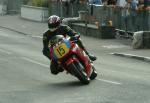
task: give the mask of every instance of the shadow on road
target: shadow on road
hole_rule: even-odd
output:
[[[75,87],[87,86],[83,84],[79,81],[69,81],[65,82],[60,82],[48,84],[51,85],[53,87],[58,88],[62,88],[67,87],[65,88],[72,87],[74,88]]]

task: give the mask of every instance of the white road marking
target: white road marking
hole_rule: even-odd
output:
[[[32,63],[37,64],[44,67],[49,68],[49,65],[44,64],[39,62],[25,57],[21,57],[21,59],[25,60]],[[108,83],[119,85],[122,85],[122,83],[117,82],[103,79],[95,79],[101,81]]]
[[[8,54],[12,54],[12,53],[2,49],[0,49],[0,52]]]
[[[122,85],[122,83],[117,82],[108,80],[102,79],[95,79],[101,81],[108,83],[119,85]]]
[[[32,63],[37,64],[44,67],[49,68],[49,65],[44,64],[39,62],[25,57],[21,57],[21,59],[25,60]]]
[[[103,45],[102,47],[109,49],[111,49],[122,48],[129,47],[125,45]]]
[[[44,37],[41,36],[32,36],[30,37],[36,38],[40,38],[40,39]]]

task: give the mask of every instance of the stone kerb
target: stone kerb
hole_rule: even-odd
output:
[[[139,32],[135,32],[133,36],[132,48],[133,47],[135,49],[150,48],[150,31],[137,31]]]

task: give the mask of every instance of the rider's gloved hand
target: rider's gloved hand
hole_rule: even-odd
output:
[[[70,40],[73,41],[78,41],[80,37],[80,35],[74,35],[76,36],[72,36]]]

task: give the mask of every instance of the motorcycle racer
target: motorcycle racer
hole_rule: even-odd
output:
[[[44,55],[50,59],[51,60],[49,52],[49,48],[50,44],[49,42],[52,37],[56,35],[70,36],[71,38],[76,39],[76,35],[77,36],[80,34],[76,32],[69,27],[70,26],[65,25],[61,25],[61,20],[59,16],[53,15],[49,17],[48,20],[48,27],[49,29],[44,32],[43,35],[43,55]],[[62,67],[58,67],[56,63],[52,61],[50,65],[50,67],[51,73],[55,75],[58,74],[58,73],[63,71],[64,70],[60,68]],[[83,43],[82,43],[80,38],[77,42],[77,44],[78,44],[80,48],[82,48],[89,57],[91,61],[95,61],[97,58],[93,55],[90,54],[83,45]]]

